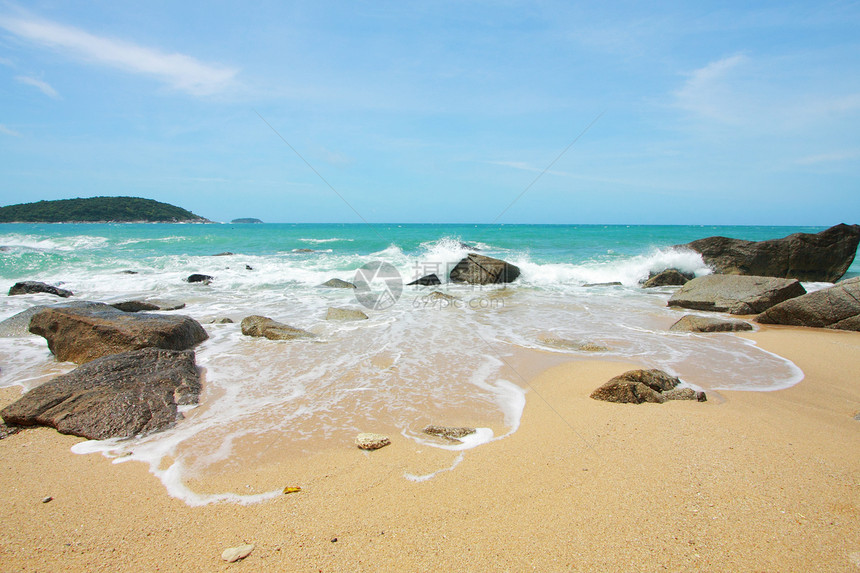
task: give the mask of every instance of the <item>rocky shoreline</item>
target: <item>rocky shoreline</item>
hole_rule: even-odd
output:
[[[36,388],[0,413],[9,426],[50,425],[63,432],[94,438],[127,437],[166,429],[182,417],[176,406],[196,403],[199,392],[199,373],[194,361],[193,347],[209,337],[202,325],[189,316],[156,314],[148,311],[182,308],[182,303],[131,301],[110,306],[99,302],[77,301],[50,306],[36,307],[0,323],[0,330],[21,335],[24,330],[44,337],[57,360],[80,363],[79,369]],[[719,237],[704,239],[679,247],[697,250],[714,268],[715,274],[691,278],[671,269],[656,274],[642,288],[677,287],[667,304],[672,307],[750,316],[759,324],[780,324],[860,331],[860,276],[808,294],[798,280],[839,279],[853,261],[860,235],[860,225],[839,225],[815,235],[796,234],[776,241],[740,242]],[[511,263],[471,252],[450,271],[449,281],[480,285],[516,282],[522,271]],[[637,380],[630,382],[610,381],[593,394],[595,398],[619,402],[660,402],[670,399],[704,399],[704,395],[650,385]],[[315,339],[316,334],[254,314],[242,319],[242,334],[274,340]],[[753,328],[748,322],[717,318],[709,320],[689,314],[670,328],[671,332],[729,332]],[[36,292],[71,298],[72,293],[44,283],[25,281],[11,287],[9,297]],[[367,320],[367,314],[356,309],[330,307],[325,320]],[[442,284],[435,274],[410,283],[417,287]],[[355,289],[357,285],[333,278],[322,287]],[[215,277],[203,274],[190,276],[187,282],[210,283]],[[177,370],[176,360],[182,362],[187,373],[165,386]],[[189,394],[181,389],[194,387],[192,370],[197,374],[197,388]],[[750,271],[771,274],[751,276]]]

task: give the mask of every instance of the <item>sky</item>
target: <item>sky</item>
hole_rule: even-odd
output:
[[[145,2],[30,0],[25,4],[0,0],[0,205],[76,197],[137,196],[171,203],[218,222],[246,216],[276,222],[828,225],[860,221],[860,1],[812,2],[575,2],[551,1],[301,2],[149,1]]]

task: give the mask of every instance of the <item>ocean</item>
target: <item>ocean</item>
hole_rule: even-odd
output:
[[[0,224],[0,288],[5,292],[17,281],[37,279],[75,292],[74,299],[107,302],[146,299],[180,301],[186,306],[175,312],[192,316],[204,326],[210,338],[194,349],[205,380],[200,405],[183,409],[184,418],[167,431],[131,439],[85,442],[74,447],[79,453],[100,452],[119,461],[146,461],[171,494],[195,505],[220,501],[255,502],[280,493],[200,492],[187,485],[191,479],[286,456],[301,456],[324,447],[350,446],[357,432],[373,431],[403,436],[419,447],[460,450],[459,462],[469,450],[517,431],[532,377],[551,365],[573,360],[623,361],[668,371],[688,385],[718,396],[722,390],[767,391],[789,387],[801,381],[803,374],[792,362],[761,349],[748,339],[731,334],[679,334],[666,331],[684,312],[665,306],[674,288],[642,289],[639,283],[652,273],[671,267],[701,275],[710,272],[698,255],[672,246],[712,235],[758,240],[822,231],[823,227],[534,225],[305,224]],[[0,385],[32,388],[76,366],[55,361],[41,336],[0,337]],[[447,271],[470,251],[503,259],[520,267],[523,274],[512,284],[481,287],[446,283]],[[242,336],[239,324],[248,315],[262,315],[317,334],[312,340],[277,341]],[[35,305],[62,302],[57,297],[42,294],[0,297],[0,321]],[[460,444],[438,441],[420,432],[428,424],[478,427],[478,432]],[[370,319],[358,321],[326,321],[329,307],[362,309]],[[408,281],[435,272],[444,282],[436,287],[407,286]],[[363,282],[361,290],[319,287],[331,278]],[[213,276],[208,284],[185,282],[193,272]],[[403,477],[418,481],[433,479],[435,472]],[[854,262],[848,276],[860,275],[860,263]],[[436,290],[453,298],[428,296]],[[807,283],[808,291],[827,286]]]

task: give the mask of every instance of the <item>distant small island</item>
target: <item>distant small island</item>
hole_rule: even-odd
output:
[[[100,222],[212,223],[211,221],[179,207],[149,199],[130,197],[94,197],[33,202],[0,207],[0,223],[11,223],[15,222],[28,223]]]
[[[259,219],[255,218],[239,218],[231,220],[231,223],[238,224],[252,224],[263,223],[263,221]]]

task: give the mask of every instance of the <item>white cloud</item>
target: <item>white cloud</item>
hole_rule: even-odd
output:
[[[712,62],[703,67],[693,71],[681,88],[674,93],[677,104],[681,108],[706,117],[732,123],[739,120],[742,113],[743,102],[738,100],[734,86],[734,76],[738,70],[748,64],[749,60],[746,56],[738,54]]]
[[[176,53],[168,54],[152,48],[141,46],[122,40],[97,36],[76,28],[43,20],[7,17],[0,16],[0,26],[19,37],[58,51],[66,55],[129,72],[154,77],[167,84],[174,89],[194,95],[209,95],[220,92],[233,85],[237,69],[203,63],[188,55]]]
[[[0,134],[2,134],[16,137],[20,137],[20,133],[17,132],[9,128],[2,124],[0,124]]]
[[[57,99],[61,99],[59,94],[51,85],[44,81],[39,79],[27,76],[16,76],[15,80],[21,83],[35,87],[50,98]]]

